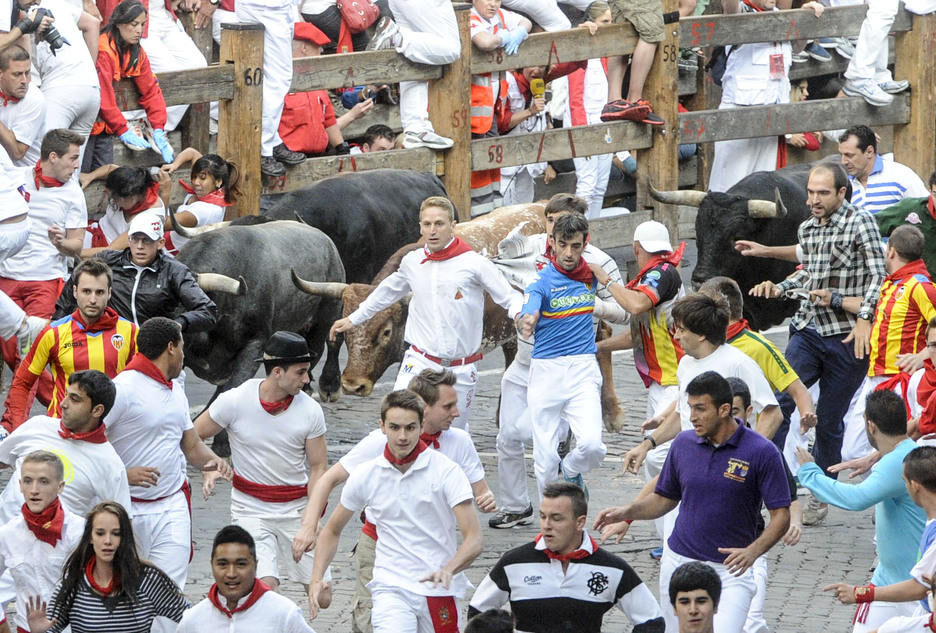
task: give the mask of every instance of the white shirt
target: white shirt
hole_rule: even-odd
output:
[[[130,510],[130,495],[125,466],[110,443],[95,444],[88,442],[62,438],[60,434],[60,420],[46,416],[37,416],[28,420],[0,443],[0,463],[15,465],[14,471],[0,499],[0,522],[8,522],[20,513],[24,498],[19,488],[20,468],[23,457],[33,451],[46,450],[54,453],[61,458],[65,467],[65,486],[60,496],[63,506],[74,513],[83,516],[97,503],[107,500],[114,500]],[[109,423],[109,415],[105,420],[105,424]]]
[[[235,613],[230,617],[215,607],[207,598],[185,611],[175,633],[253,633],[259,631],[274,631],[278,633],[315,633],[306,622],[300,607],[284,596],[274,591],[267,591],[248,609]],[[239,607],[249,598],[249,594],[238,602]]]
[[[39,540],[27,526],[21,513],[0,528],[0,575],[9,570],[13,579],[16,595],[16,615],[14,621],[17,627],[28,631],[27,610],[27,601],[30,597],[38,595],[48,602],[62,576],[62,571],[67,558],[80,542],[85,524],[84,518],[66,510],[61,538],[54,546]]]
[[[0,151],[0,220],[5,220],[20,215],[28,213],[29,209],[24,197],[19,190],[24,184],[23,174],[20,170],[15,168],[9,155],[6,151]]]
[[[0,102],[0,121],[12,131],[18,142],[29,146],[22,159],[13,161],[14,165],[21,167],[33,167],[40,158],[40,146],[45,130],[45,118],[46,112],[45,99],[40,90],[35,84],[30,83],[25,96],[16,103],[9,102],[5,107]]]
[[[59,252],[49,239],[48,227],[54,225],[65,230],[86,228],[88,221],[87,207],[84,194],[76,180],[70,179],[61,187],[43,187],[37,190],[32,167],[22,169],[26,192],[31,196],[29,203],[30,233],[27,243],[18,253],[0,262],[0,276],[21,281],[43,281],[66,277],[68,258]]]
[[[573,110],[584,112],[587,124],[601,124],[600,115],[603,108],[608,102],[608,77],[600,57],[588,60],[584,75],[582,91],[580,93],[576,84],[578,78],[567,78],[569,85],[569,96],[563,115],[564,127],[573,127]]]
[[[899,202],[904,198],[929,197],[929,191],[919,176],[910,168],[905,165],[878,156],[867,180],[867,186],[863,186],[858,178],[849,175],[849,180],[853,187],[852,204],[862,207],[870,213],[875,214]]]
[[[50,10],[55,17],[55,26],[70,45],[59,48],[53,56],[49,45],[43,40],[32,48],[35,52],[34,62],[42,80],[42,90],[66,86],[100,86],[95,65],[82,33],[77,24],[84,11],[67,0],[41,0],[40,6]]]
[[[708,356],[702,359],[697,359],[687,354],[680,360],[677,370],[677,378],[679,389],[677,405],[683,431],[693,429],[690,419],[690,410],[686,388],[693,379],[707,371],[714,371],[725,378],[736,377],[745,381],[751,394],[751,402],[757,415],[766,407],[778,404],[773,392],[761,369],[750,357],[728,344],[723,344]]]
[[[104,214],[97,222],[93,222],[92,226],[96,225],[100,227],[106,239],[108,244],[112,243],[116,238],[129,230],[129,222],[125,217],[124,213],[112,200],[108,204]],[[165,206],[161,199],[157,197],[157,206],[145,211],[158,215],[161,219],[165,220]],[[85,234],[84,248],[91,248],[93,236],[90,231]],[[176,234],[174,234],[173,241],[175,241]]]
[[[919,404],[917,400],[919,385],[926,372],[926,368],[921,368],[912,374],[908,384],[906,398],[910,406],[911,418],[917,418],[923,413],[923,405]]]
[[[194,194],[188,194],[183,204],[178,207],[175,212],[177,214],[187,211],[195,216],[197,222],[195,227],[199,227],[223,221],[225,214],[225,207],[207,202],[199,201],[194,199]],[[177,250],[180,250],[190,239],[174,232],[172,234],[172,243]]]
[[[479,351],[483,326],[484,291],[488,292],[493,300],[507,310],[509,317],[514,318],[522,306],[522,295],[510,287],[491,261],[473,251],[446,260],[421,262],[426,258],[425,249],[419,249],[404,256],[399,269],[382,282],[366,300],[348,317],[353,325],[358,325],[370,319],[378,312],[413,292],[404,333],[404,340],[429,354],[445,359],[458,359],[467,357]]]
[[[356,513],[368,505],[378,533],[373,580],[367,586],[372,591],[379,587],[397,587],[418,595],[463,597],[469,584],[463,572],[453,576],[449,589],[418,581],[429,574],[440,569],[453,558],[457,550],[454,507],[473,498],[469,480],[457,465],[438,451],[428,450],[421,453],[405,473],[401,473],[382,456],[361,465],[352,472],[342,491],[341,506]]]
[[[790,91],[789,70],[792,63],[792,48],[790,42],[764,42],[762,43],[748,43],[734,48],[727,60],[723,81],[722,103],[741,105],[755,105],[781,103],[788,103]],[[771,78],[770,58],[775,55],[779,56],[782,72]],[[756,11],[743,4],[740,13],[751,13]]]
[[[254,483],[272,486],[306,486],[309,478],[308,458],[305,448],[305,441],[323,436],[326,431],[324,415],[318,403],[301,391],[286,410],[274,416],[264,410],[260,404],[259,389],[262,379],[248,380],[238,387],[220,394],[209,408],[209,416],[221,427],[228,429],[234,469],[242,477]],[[266,502],[232,488],[232,516],[279,516],[301,513],[306,504],[306,498],[284,503]]]
[[[126,467],[155,467],[160,473],[157,483],[150,487],[131,486],[131,495],[140,499],[155,500],[170,496],[180,490],[185,480],[186,461],[180,445],[184,431],[194,428],[189,411],[189,403],[184,391],[184,373],[173,381],[172,390],[139,372],[124,370],[113,379],[117,389],[114,406],[107,416],[107,436]],[[154,504],[144,503],[136,510],[137,514],[147,514]]]

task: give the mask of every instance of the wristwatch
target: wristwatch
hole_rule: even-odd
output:
[[[657,447],[657,443],[653,437],[652,435],[652,431],[646,433],[643,438],[644,440],[648,440],[649,441],[651,445],[651,449],[655,449]]]
[[[220,4],[220,0],[209,0],[209,2],[213,5],[217,6]]]
[[[872,313],[868,310],[862,310],[858,313],[857,318],[869,321],[873,320],[872,319]]]

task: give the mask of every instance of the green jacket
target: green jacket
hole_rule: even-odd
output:
[[[931,275],[936,271],[936,220],[932,217],[927,208],[929,197],[922,198],[905,198],[898,203],[879,212],[874,217],[878,224],[883,237],[889,237],[893,230],[904,224],[910,224],[920,229],[924,236],[923,259]]]

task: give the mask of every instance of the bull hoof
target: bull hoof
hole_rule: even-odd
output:
[[[341,390],[319,390],[319,394],[320,398],[323,402],[335,402],[339,400],[341,394]]]
[[[620,433],[624,426],[625,422],[625,414],[619,407],[603,414],[603,420],[606,431],[614,433]]]

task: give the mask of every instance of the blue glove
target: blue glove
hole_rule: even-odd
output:
[[[528,33],[523,27],[517,27],[512,29],[506,34],[502,36],[503,46],[507,55],[512,55],[517,53],[521,42],[527,38]]]
[[[174,158],[174,151],[168,142],[164,129],[153,129],[153,139],[157,149],[161,154],[165,163],[171,163]]]
[[[136,151],[140,151],[150,149],[150,144],[143,138],[128,130],[120,135],[120,140],[129,148]]]

